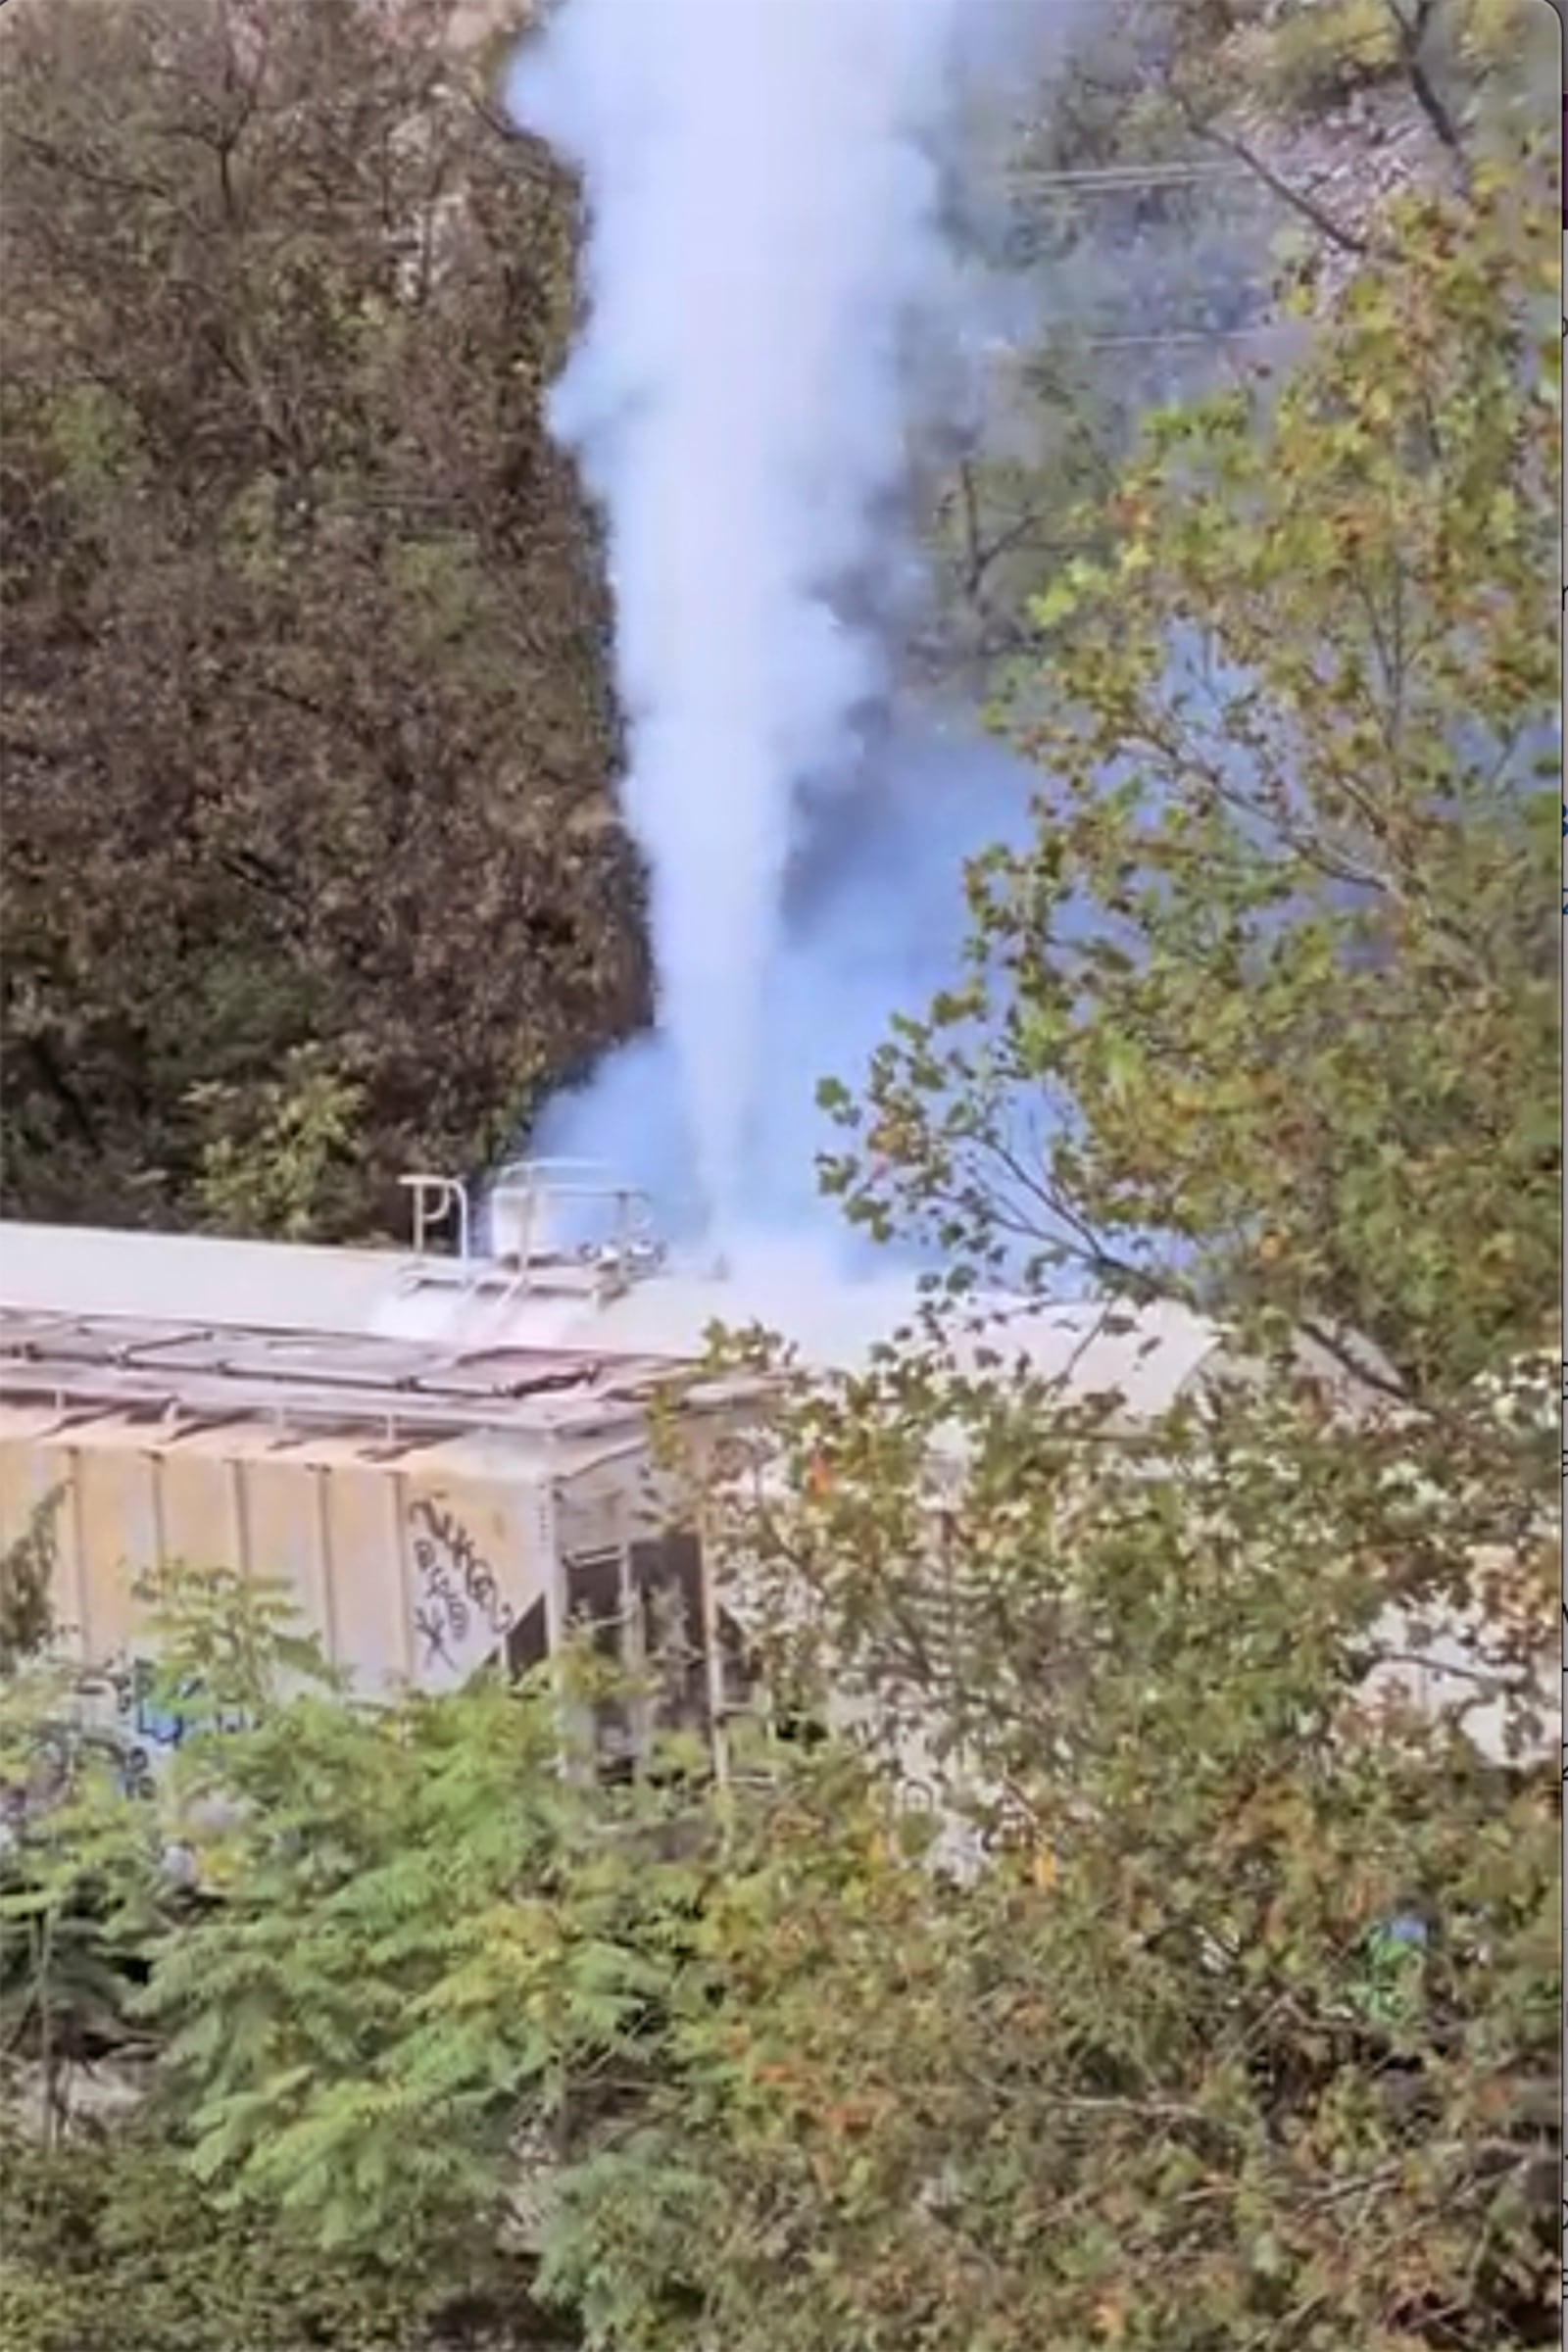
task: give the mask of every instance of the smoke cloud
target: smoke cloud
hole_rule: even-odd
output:
[[[866,1265],[874,1246],[860,1242],[815,1187],[815,1156],[832,1144],[833,1131],[814,1099],[825,1076],[857,1083],[895,1012],[922,1013],[935,993],[959,978],[966,923],[961,874],[963,859],[993,842],[1024,843],[1034,779],[1023,765],[956,720],[943,727],[926,718],[916,729],[888,737],[825,812],[783,896],[778,942],[757,1017],[758,1073],[740,1145],[743,1197],[727,1245],[743,1254],[751,1245],[773,1256],[783,1236],[809,1245],[812,1265],[845,1278]],[[673,1242],[695,1245],[706,1230],[705,1204],[696,1190],[673,1040],[656,1033],[612,1055],[582,1092],[557,1098],[533,1139],[541,1154],[601,1160],[658,1201],[661,1229]]]
[[[882,695],[886,609],[873,591],[904,484],[912,366],[955,288],[944,237],[945,165],[962,103],[966,36],[981,28],[986,73],[999,62],[999,23],[1018,13],[948,0],[566,0],[543,38],[516,61],[507,93],[514,116],[581,171],[589,209],[586,330],[555,395],[553,429],[576,454],[607,517],[629,755],[623,807],[651,865],[660,1034],[612,1060],[587,1097],[560,1104],[534,1140],[537,1150],[610,1157],[692,1228],[796,1221],[811,1200],[814,1079],[869,1047],[896,1003],[918,1000],[959,926],[958,852],[986,838],[983,787],[956,790],[951,755],[885,747],[880,773],[868,773],[858,729]],[[812,880],[811,838],[838,846]]]

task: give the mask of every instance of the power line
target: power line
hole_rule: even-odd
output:
[[[1301,333],[1300,322],[1276,320],[1243,328],[1177,330],[1140,335],[1086,339],[1083,348],[1100,351],[1141,348],[1203,345],[1234,341],[1251,342],[1261,337],[1274,337]]]
[[[1057,322],[1062,341],[1072,350],[1110,350],[1166,345],[1189,345],[1235,341],[1250,341],[1259,336],[1300,334],[1302,322],[1295,319],[1261,317],[1252,322],[1235,326],[1174,326],[1139,333],[1095,335],[1082,330],[1090,321],[1081,321],[1077,329],[1065,321]],[[998,338],[987,355],[1002,367],[1012,361],[1027,366],[1040,358],[1045,345]]]
[[[1266,185],[1250,167],[1238,164],[1172,163],[1168,165],[1115,166],[1053,170],[1013,166],[1004,174],[1009,182],[1035,188],[1056,187],[1114,190],[1250,180],[1266,193]]]

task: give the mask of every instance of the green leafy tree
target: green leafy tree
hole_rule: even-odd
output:
[[[415,2195],[413,2230],[389,2236],[368,2227],[336,2248],[321,2245],[323,2214],[289,2196],[229,2196],[232,2170],[210,2182],[207,2099],[244,2078],[284,1956],[275,1936],[259,1936],[253,1893],[270,1881],[249,1869],[267,1828],[318,1890],[335,1879],[325,1753],[363,1771],[379,1753],[272,1585],[172,1566],[143,1592],[159,1664],[147,1696],[180,1718],[182,1738],[170,1771],[152,1786],[129,1777],[124,1742],[95,1729],[69,1675],[38,1661],[19,1667],[0,1695],[0,1775],[8,1837],[0,1869],[0,2341],[17,2352],[89,2352],[112,2341],[127,2352],[164,2352],[169,2345],[406,2352],[482,2342],[494,2351],[562,2336],[529,2297],[530,2263],[484,2228],[457,2229],[439,2199]],[[218,1966],[196,2031],[180,1988],[191,1961]],[[290,1981],[307,2007],[328,1996],[330,1973],[296,1964]],[[275,1783],[284,1749],[299,1742],[282,1808],[256,1757],[270,1754]],[[355,2177],[363,2219],[380,2215],[363,2160]],[[337,1733],[336,1748],[307,1735],[321,1709]],[[264,2052],[253,2106],[260,2117],[272,2082]],[[318,2087],[330,2119],[340,2082],[327,2067]],[[352,2036],[329,2045],[353,2069]]]
[[[1537,880],[1556,803],[1548,558],[1559,461],[1555,223],[1537,182],[1487,180],[1470,211],[1413,199],[1396,214],[1398,257],[1358,276],[1300,367],[1156,419],[1119,497],[1120,543],[1108,564],[1068,565],[1036,601],[1051,634],[1049,716],[1033,721],[1028,677],[1016,686],[1022,739],[1041,765],[1040,824],[1026,853],[984,860],[970,878],[976,925],[969,982],[885,1048],[829,1183],[874,1227],[910,1219],[975,1266],[1037,1246],[1134,1284],[1157,1282],[1373,1341],[1423,1401],[1457,1394],[1507,1350],[1545,1345],[1557,1243],[1556,920]]]
[[[1403,206],[1297,370],[1157,422],[1117,502],[1115,554],[1044,591],[1052,694],[1020,703],[1043,773],[1034,845],[976,869],[971,982],[888,1043],[830,1177],[858,1216],[941,1243],[954,1270],[928,1324],[852,1380],[796,1379],[767,1507],[736,1506],[773,1649],[823,1704],[852,1699],[871,1750],[860,1786],[799,1780],[800,1821],[710,1912],[714,1981],[679,2024],[644,2128],[568,2183],[550,2272],[604,2344],[1225,2347],[1373,2351],[1544,2344],[1555,2330],[1558,1764],[1544,1743],[1555,1611],[1555,1376],[1542,1357],[1556,1259],[1555,910],[1542,888],[1554,682],[1547,554],[1556,468],[1555,209],[1540,180],[1475,174],[1470,200]],[[1052,1285],[1088,1276],[1084,1349],[1159,1300],[1218,1312],[1232,1333],[1228,1377],[1139,1423],[1014,1365],[1006,1328],[965,1330],[965,1298],[998,1276]],[[992,1849],[961,1892],[904,1854],[876,1751],[908,1803],[917,1774]],[[1462,1623],[1447,1706],[1421,1697],[1409,1676]]]
[[[211,1123],[212,1137],[204,1152],[196,1192],[206,1216],[225,1230],[274,1233],[281,1239],[302,1239],[324,1229],[341,1229],[353,1216],[351,1188],[361,1178],[356,1121],[363,1107],[363,1090],[325,1067],[318,1049],[306,1048],[290,1055],[283,1080],[247,1091],[213,1084],[192,1089],[192,1103]]]
[[[317,2230],[328,2246],[409,2245],[455,2287],[472,2282],[499,2244],[528,2240],[533,2207],[557,2168],[636,2101],[717,1822],[694,1821],[692,1838],[668,1840],[695,1802],[682,1775],[607,1790],[569,1734],[554,1688],[514,1687],[487,1674],[460,1692],[370,1707],[310,1690],[234,1715],[239,1682],[228,1676],[228,1704],[187,1735],[176,1761],[178,1805],[202,1886],[223,1899],[155,1947],[144,2012],[163,2035],[159,2093],[187,2142],[197,2179],[242,2204]],[[171,1690],[196,1678],[213,1699],[225,1688],[189,1638],[169,1647]],[[206,1614],[208,1644],[224,1618]]]
[[[1389,1603],[1402,1596],[1412,1625],[1469,1573],[1461,1501],[1405,1426],[1363,1425],[1276,1381],[1178,1408],[1130,1445],[1095,1410],[1004,1371],[976,1381],[941,1343],[798,1402],[774,1510],[742,1515],[756,1575],[791,1605],[790,1668],[825,1707],[851,1697],[873,1750],[858,1759],[831,1741],[775,1795],[766,1837],[732,1855],[703,1913],[705,1974],[680,2004],[640,2124],[566,2177],[546,2280],[578,2308],[596,2344],[1125,2344],[1204,2352],[1250,2341],[1370,2349],[1546,2343],[1554,2325],[1558,1965],[1556,1755],[1540,1750],[1540,1650],[1553,1620],[1545,1549],[1494,1597],[1494,1644],[1467,1661],[1509,1732],[1490,1747],[1367,1678],[1390,1651]],[[1486,1506],[1550,1505],[1541,1436],[1494,1420]],[[933,1822],[910,1808],[918,1779],[987,1855],[932,1871]]]

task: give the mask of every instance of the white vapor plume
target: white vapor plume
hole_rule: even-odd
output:
[[[746,1142],[744,1214],[723,1242],[733,1266],[776,1263],[788,1243],[791,1261],[837,1280],[876,1271],[888,1252],[858,1236],[815,1185],[815,1158],[839,1140],[815,1099],[818,1081],[830,1076],[858,1087],[893,1013],[923,1013],[935,994],[962,979],[966,911],[960,877],[963,859],[996,841],[1022,848],[1030,828],[1031,772],[998,745],[976,737],[969,726],[922,714],[915,730],[893,734],[827,812],[812,850],[796,867],[759,1023],[760,1087]],[[600,1161],[657,1202],[662,1233],[684,1250],[703,1240],[703,1203],[693,1197],[690,1154],[669,1041],[659,1034],[636,1040],[608,1058],[580,1091],[561,1094],[548,1107],[533,1143],[544,1155]],[[573,1239],[602,1238],[591,1212]]]
[[[567,0],[513,69],[510,110],[580,169],[589,212],[586,328],[555,395],[553,428],[577,454],[607,519],[629,757],[623,806],[650,864],[662,1076],[677,1085],[688,1167],[710,1222],[731,1224],[746,1206],[749,1126],[765,1106],[771,978],[785,950],[786,875],[798,841],[801,788],[832,781],[853,763],[856,720],[882,686],[876,629],[850,625],[834,601],[873,571],[906,471],[906,367],[912,332],[929,328],[945,292],[942,156],[961,99],[960,32],[988,15],[988,0]]]

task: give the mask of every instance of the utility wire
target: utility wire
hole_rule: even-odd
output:
[[[1035,188],[1064,187],[1088,190],[1173,186],[1197,183],[1251,180],[1266,192],[1266,186],[1250,167],[1238,164],[1174,163],[1169,165],[1118,166],[1054,170],[1013,165],[1004,175],[1010,183]]]
[[[1242,328],[1178,330],[1141,335],[1086,339],[1082,347],[1090,350],[1102,351],[1142,348],[1192,346],[1236,341],[1250,342],[1262,337],[1277,337],[1301,332],[1299,322],[1275,320]]]

